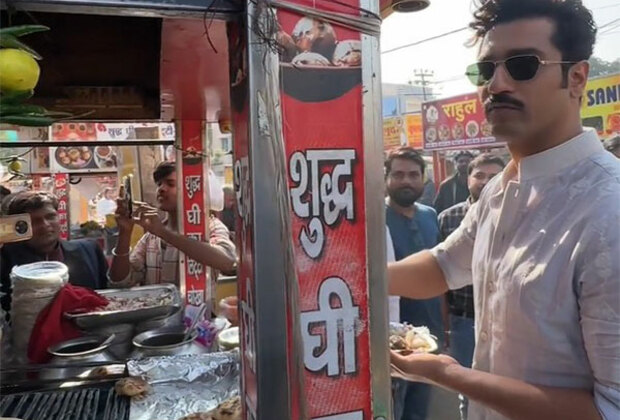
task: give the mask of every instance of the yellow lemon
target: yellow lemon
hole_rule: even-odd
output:
[[[22,168],[22,166],[21,162],[17,160],[14,160],[10,162],[8,166],[9,170],[16,173],[20,173]]]
[[[38,64],[34,58],[29,54],[19,49],[0,49],[0,90],[7,92],[12,91],[25,91],[33,89],[36,85],[39,79],[40,73],[40,69]]]

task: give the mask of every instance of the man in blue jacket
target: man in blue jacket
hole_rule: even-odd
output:
[[[2,299],[2,307],[9,313],[11,298],[11,287],[10,272],[14,266],[22,265],[42,261],[58,261],[67,265],[69,274],[69,282],[74,285],[97,289],[107,288],[107,264],[101,248],[92,240],[80,240],[66,241],[60,240],[60,226],[58,214],[58,200],[54,195],[43,192],[25,191],[8,196],[4,204],[8,215],[27,213],[31,215],[33,238],[27,241],[4,245],[0,251],[0,276],[2,292],[6,294]]]
[[[415,202],[422,196],[424,188],[425,160],[413,149],[406,146],[390,151],[385,163],[386,186],[388,194],[386,210],[386,221],[392,240],[395,257],[397,261],[417,252],[434,247],[438,243],[439,229],[436,212],[433,208]],[[426,420],[431,388],[427,384],[400,383],[396,381],[394,392],[395,420]],[[415,326],[426,326],[442,343],[444,329],[441,312],[441,298],[422,300],[400,298],[400,322],[406,322]]]

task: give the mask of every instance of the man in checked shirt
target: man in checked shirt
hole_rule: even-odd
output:
[[[475,344],[473,286],[469,285],[446,293],[450,335],[449,333],[450,353],[462,366],[471,367]],[[441,240],[443,241],[454,231],[458,228],[471,205],[477,202],[483,189],[489,181],[502,171],[505,165],[502,159],[495,155],[487,153],[479,156],[469,163],[467,183],[470,194],[466,201],[455,205],[443,211],[438,217]],[[463,395],[459,395],[461,402],[460,406],[461,420],[467,419],[467,400]]]

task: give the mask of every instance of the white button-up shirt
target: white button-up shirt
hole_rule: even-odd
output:
[[[478,203],[469,211],[460,227],[444,242],[432,250],[452,290],[473,283],[476,317],[476,343],[473,368],[543,386],[588,389],[593,391],[596,405],[605,420],[620,419],[620,161],[604,150],[595,132],[588,130],[577,137],[557,147],[508,165],[501,177],[497,177],[487,185]],[[473,401],[469,405],[469,420],[504,420],[500,414]]]

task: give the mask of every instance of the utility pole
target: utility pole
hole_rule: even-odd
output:
[[[434,77],[434,73],[432,70],[424,69],[417,69],[413,71],[416,78],[415,84],[422,87],[423,99],[425,102],[427,99],[427,88],[432,82],[432,78]]]

